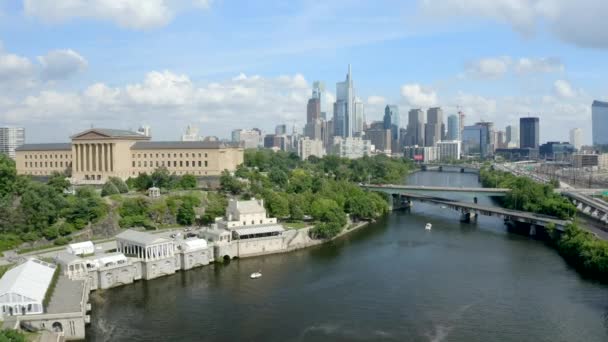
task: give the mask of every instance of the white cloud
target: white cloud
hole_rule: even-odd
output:
[[[31,82],[34,72],[34,66],[28,58],[9,53],[4,50],[0,41],[0,85],[3,84],[18,85]]]
[[[539,73],[551,73],[564,71],[565,67],[559,59],[554,57],[543,57],[539,58],[523,57],[517,59],[507,56],[499,57],[487,57],[468,63],[466,67],[466,75],[477,78],[488,79],[498,79],[504,76],[508,73],[512,71],[521,76]]]
[[[381,96],[371,95],[373,96],[369,96],[367,100],[367,104],[372,105],[383,105],[387,103],[387,99]]]
[[[521,74],[540,73],[547,73],[560,72],[565,70],[565,67],[559,59],[552,57],[547,58],[521,58],[516,61],[513,67],[516,72]]]
[[[216,125],[222,129],[271,126],[279,122],[288,122],[292,120],[305,120],[305,106],[311,90],[302,74],[286,75],[274,78],[241,75],[224,81],[204,84],[195,84],[188,75],[178,74],[168,71],[152,71],[146,75],[141,82],[129,84],[119,87],[111,87],[102,83],[95,83],[77,93],[50,91],[44,91],[10,103],[0,102],[0,120],[13,124],[72,122],[80,124],[97,120],[107,121],[116,127],[116,122],[125,123],[155,122],[166,127],[172,127],[176,120],[186,120],[190,122],[205,122],[209,125]]]
[[[580,0],[576,1],[568,0],[420,0],[420,5],[423,11],[434,18],[438,16],[457,18],[462,21],[462,16],[479,17],[494,20],[509,25],[516,31],[527,36],[534,34],[539,27],[546,27],[563,41],[584,47],[608,48],[608,22],[604,18],[608,10],[608,1],[598,0]]]
[[[71,49],[64,50],[55,50],[51,51],[44,56],[39,56],[38,60],[42,67],[42,77],[46,80],[57,80],[66,79],[75,74],[84,70],[88,64],[86,59]]]
[[[495,79],[500,77],[504,75],[508,70],[511,63],[511,58],[504,56],[502,57],[483,58],[471,63],[469,63],[466,69],[467,74],[480,78],[484,78]]]
[[[26,15],[39,18],[48,22],[63,22],[75,18],[89,18],[110,21],[121,27],[133,29],[147,29],[164,26],[172,20],[176,12],[193,6],[197,8],[207,9],[212,5],[212,0],[195,0],[191,1],[181,0],[65,0],[24,0],[24,11]]]
[[[406,104],[415,107],[428,107],[432,106],[437,105],[438,101],[437,95],[435,91],[429,88],[425,88],[418,84],[406,84],[401,87],[401,95]]]
[[[576,96],[577,92],[571,85],[568,81],[562,80],[556,80],[553,85],[553,90],[556,95],[561,98],[571,98]]]

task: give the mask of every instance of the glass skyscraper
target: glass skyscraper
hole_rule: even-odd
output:
[[[351,75],[351,68],[349,64],[348,73],[344,82],[338,82],[336,85],[336,101],[334,104],[334,135],[342,137],[352,137],[353,135],[355,122],[354,103],[355,99],[353,81]]]
[[[608,145],[608,102],[603,102],[595,100],[592,105],[592,139],[593,145]]]
[[[458,115],[450,115],[448,118],[448,123],[447,140],[461,140],[461,136],[459,119]]]
[[[525,117],[520,119],[520,148],[532,148],[536,149],[539,148],[539,117]]]
[[[485,158],[488,154],[489,145],[488,136],[489,138],[488,125],[483,125],[478,124],[470,126],[465,126],[463,131],[462,142],[463,150],[463,154],[468,155],[478,155],[482,158]]]

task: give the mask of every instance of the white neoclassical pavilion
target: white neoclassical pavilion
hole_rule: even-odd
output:
[[[130,257],[135,257],[147,261],[157,260],[174,257],[175,253],[174,241],[147,233],[131,230],[127,230],[116,236],[117,246],[117,251],[122,253]]]

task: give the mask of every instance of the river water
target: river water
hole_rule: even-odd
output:
[[[483,217],[475,224],[460,223],[458,213],[432,205],[415,203],[411,212],[395,212],[380,221],[329,244],[291,253],[232,261],[229,265],[209,266],[150,281],[140,281],[134,284],[94,294],[92,323],[87,333],[89,341],[476,341],[608,341],[608,287],[582,278],[553,250],[541,242],[507,232],[500,219]],[[465,186],[478,186],[477,175],[455,173],[422,172],[410,175],[407,184]],[[262,269],[263,278],[250,280],[249,274]],[[433,223],[432,231],[425,231],[424,224]],[[479,203],[492,204],[488,198],[480,198]]]

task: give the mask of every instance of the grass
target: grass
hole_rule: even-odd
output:
[[[7,264],[9,265],[4,265],[0,266],[0,278],[11,268],[15,265],[13,264]]]
[[[309,226],[311,225],[305,222],[286,222],[282,224],[288,229],[301,229]]]

